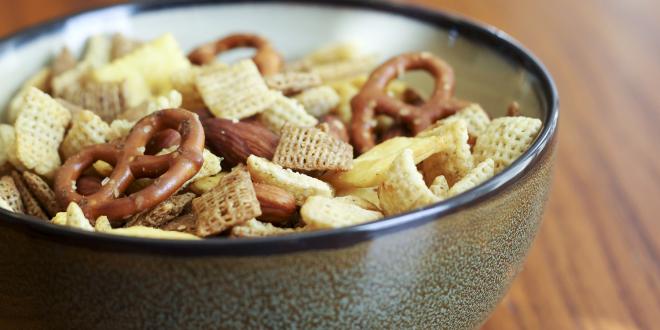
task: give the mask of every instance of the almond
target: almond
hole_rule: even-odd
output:
[[[163,150],[176,145],[179,145],[181,141],[181,136],[177,130],[171,129],[166,129],[155,134],[148,143],[146,147],[145,154],[148,155],[154,155]]]
[[[296,211],[296,203],[294,195],[278,187],[261,183],[254,183],[255,192],[263,214],[257,219],[264,221],[274,223],[282,223],[288,221]]]
[[[77,192],[83,196],[87,196],[95,193],[99,191],[102,185],[102,178],[95,176],[86,175],[81,177],[76,181]]]
[[[349,142],[349,136],[346,128],[343,122],[337,116],[331,115],[326,115],[321,118],[321,124],[319,124],[319,128],[329,134],[347,143]],[[326,129],[325,124],[328,124]]]
[[[254,155],[271,160],[272,159],[279,141],[279,137],[262,125],[255,122],[236,122],[229,120],[218,118],[211,118],[203,121],[204,130],[206,135],[206,146],[216,155],[224,157],[224,163],[231,167],[245,162],[250,155]]]

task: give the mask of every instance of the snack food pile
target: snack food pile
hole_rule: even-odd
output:
[[[379,64],[378,57],[349,44],[328,45],[292,62],[285,62],[280,52],[265,37],[249,34],[234,34],[200,46],[186,56],[170,33],[150,41],[135,40],[119,35],[91,37],[80,60],[65,47],[48,65],[25,82],[6,108],[6,123],[0,125],[0,207],[65,226],[109,234],[168,239],[196,239],[212,237],[260,237],[355,225],[424,207],[472,189],[508,166],[529,147],[541,129],[541,120],[519,116],[517,106],[505,117],[493,119],[477,104],[454,98],[455,78],[450,64],[427,52],[402,54]],[[426,70],[436,82],[433,92],[427,97],[399,79],[408,70]],[[256,48],[254,57],[229,64],[219,61],[217,54],[239,47]]]

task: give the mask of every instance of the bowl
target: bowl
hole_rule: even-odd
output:
[[[240,1],[198,1],[125,4],[79,13],[19,32],[0,41],[0,72],[4,78],[0,100],[6,102],[25,78],[42,66],[64,44],[79,53],[87,35],[118,31],[145,39],[171,31],[186,51],[201,43],[230,32],[249,31],[267,36],[287,57],[293,58],[331,41],[355,40],[367,51],[379,52],[385,58],[405,51],[428,50],[447,60],[456,70],[458,97],[480,102],[492,115],[501,116],[511,100],[519,101],[523,114],[543,120],[542,131],[529,150],[508,168],[480,186],[454,198],[417,210],[371,223],[329,231],[303,233],[290,236],[239,240],[165,241],[86,233],[0,210],[0,328],[428,328],[469,329],[481,325],[506,292],[520,268],[540,226],[550,184],[558,115],[558,96],[551,77],[541,63],[518,43],[497,29],[450,14],[405,5],[363,0],[341,1],[278,1],[256,2]]]

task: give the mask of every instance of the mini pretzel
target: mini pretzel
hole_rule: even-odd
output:
[[[79,205],[87,218],[93,221],[100,216],[106,216],[116,225],[122,224],[134,215],[158,205],[176,192],[199,171],[203,163],[204,142],[205,138],[202,126],[196,114],[182,109],[166,109],[154,113],[144,118],[137,123],[123,142],[116,144],[111,143],[95,145],[84,149],[76,155],[68,159],[58,172],[55,182],[56,193],[59,204],[66,207],[72,201]],[[74,184],[87,168],[99,159],[113,165],[114,169],[100,190],[90,195],[84,196],[77,192]],[[181,144],[175,152],[158,156],[144,155],[146,145],[155,134],[167,129],[175,129],[181,134]],[[150,186],[127,196],[119,198],[137,178],[157,178]]]
[[[422,52],[405,54],[392,58],[373,71],[369,78],[360,91],[351,101],[353,120],[351,124],[351,139],[358,153],[366,152],[375,145],[374,124],[374,117],[376,113],[388,115],[408,125],[415,135],[437,120],[452,114],[464,107],[467,103],[452,98],[454,87],[454,74],[452,68],[444,61],[428,53]],[[419,106],[408,104],[387,94],[385,90],[389,82],[401,75],[408,70],[424,70],[430,73],[435,79],[435,89],[430,99]]]
[[[279,72],[283,64],[282,56],[273,48],[268,40],[257,35],[249,34],[232,34],[216,41],[201,45],[192,51],[188,56],[189,60],[194,64],[201,65],[211,63],[218,54],[232,49],[245,47],[256,48],[256,54],[252,59],[259,69],[262,75],[270,75]]]

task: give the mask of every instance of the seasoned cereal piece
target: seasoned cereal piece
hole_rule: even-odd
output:
[[[278,92],[274,94],[274,102],[267,107],[258,117],[260,122],[274,132],[278,133],[284,125],[288,123],[296,126],[305,127],[315,126],[318,122],[318,120],[306,112],[306,111],[300,103],[294,99],[286,97]]]
[[[498,173],[513,162],[529,148],[541,129],[542,123],[538,118],[520,117],[503,117],[492,120],[482,135],[478,138],[474,148],[474,157],[476,162],[481,162],[489,158],[493,159],[495,166],[495,173]]]
[[[188,233],[194,235],[196,232],[196,226],[197,220],[196,216],[192,213],[188,213],[181,215],[174,219],[168,222],[160,228],[167,231],[175,231]]]
[[[222,158],[218,157],[207,149],[204,149],[203,153],[203,157],[204,161],[202,166],[195,176],[185,183],[184,186],[204,178],[216,175],[221,172],[222,169],[221,164]],[[171,153],[178,149],[178,146],[175,146],[165,149],[158,153],[158,155],[162,155]]]
[[[25,209],[21,197],[20,193],[15,183],[15,182],[11,176],[3,176],[0,180],[0,200],[2,200],[8,204],[14,212],[25,213]]]
[[[377,57],[372,55],[368,55],[344,61],[327,63],[315,66],[308,71],[319,75],[324,83],[336,81],[353,77],[370,72],[374,68],[377,63]]]
[[[273,162],[287,168],[299,170],[350,170],[353,160],[353,149],[351,145],[333,137],[326,133],[316,128],[310,127],[299,127],[287,124],[282,128],[280,140],[274,155]]]
[[[340,98],[333,88],[324,85],[324,86],[315,87],[304,91],[295,97],[303,106],[308,113],[316,117],[322,116],[328,113],[339,104]]]
[[[225,70],[228,66],[224,63],[217,61],[210,64],[199,66],[192,66],[173,73],[171,79],[173,88],[180,92],[182,96],[182,106],[186,109],[193,110],[206,108],[206,106],[198,90],[196,83],[197,77],[201,74],[212,74],[217,70]]]
[[[47,93],[50,89],[49,83],[52,76],[52,70],[48,67],[42,69],[29,78],[21,87],[17,93],[12,98],[7,108],[7,120],[9,124],[14,124],[23,107],[23,103],[25,99],[25,94],[33,87],[37,88]]]
[[[110,125],[110,129],[106,137],[108,141],[112,141],[127,136],[130,132],[134,125],[135,126],[136,122],[120,119],[115,119]]]
[[[494,175],[494,168],[495,164],[492,159],[488,158],[479,164],[470,171],[467,175],[457,182],[448,190],[447,195],[448,197],[452,197],[471,189],[477,186],[490,178]]]
[[[81,83],[87,80],[86,78],[92,70],[92,65],[88,62],[80,62],[73,68],[63,72],[58,75],[53,75],[51,82],[52,95],[55,97],[62,97],[67,89],[76,88],[80,88]]]
[[[280,91],[285,95],[292,95],[306,90],[321,85],[321,78],[318,74],[309,72],[283,72],[281,73],[273,74],[265,77],[265,81],[269,88]]]
[[[85,62],[90,63],[92,67],[100,67],[110,62],[112,43],[109,37],[102,35],[95,35],[88,38],[85,51],[83,55],[82,61]]]
[[[343,196],[334,198],[334,200],[339,201],[357,206],[363,209],[368,210],[375,211],[379,211],[379,207],[366,199],[356,195],[347,195]]]
[[[233,169],[231,173],[223,176],[219,184],[211,190],[203,195],[193,200],[192,204],[193,212],[197,218],[197,235],[203,237],[217,235],[234,226],[240,225],[253,218],[260,216],[262,212],[251,180],[250,175],[243,165],[239,165]]]
[[[9,204],[9,203],[5,201],[6,200],[0,198],[0,209],[3,209],[10,212],[15,212]]]
[[[377,211],[366,210],[352,203],[340,199],[321,196],[311,196],[302,207],[300,212],[304,223],[311,229],[327,229],[344,227],[359,224],[376,220],[383,217],[383,214]]]
[[[22,175],[25,183],[27,187],[35,198],[36,198],[46,211],[50,217],[52,217],[62,210],[57,201],[54,192],[46,182],[39,176],[29,171],[25,171]]]
[[[25,213],[43,220],[49,220],[49,217],[45,214],[43,210],[26,185],[21,176],[18,172],[12,170],[11,176],[14,182],[19,193],[25,209]]]
[[[265,223],[255,219],[251,219],[241,225],[233,227],[230,234],[231,237],[257,237],[276,236],[289,234],[303,231],[303,228],[284,228],[276,227],[269,223]]]
[[[141,41],[129,38],[120,33],[116,33],[112,36],[111,43],[111,61],[122,57],[130,53],[141,46],[143,43]]]
[[[105,143],[110,131],[110,126],[94,113],[90,111],[84,110],[84,111],[77,113],[73,118],[71,127],[67,133],[60,147],[60,150],[65,160],[74,155],[84,148],[88,146]]]
[[[375,210],[380,210],[380,202],[377,191],[377,187],[369,187],[365,188],[351,188],[339,190],[337,193],[337,196],[346,197],[356,197],[366,201],[375,207],[374,211]],[[366,209],[371,209],[366,207],[365,208],[365,204],[360,206]]]
[[[263,158],[252,155],[247,158],[247,168],[255,181],[275,186],[285,190],[289,192],[295,196],[297,205],[302,205],[309,196],[319,195],[332,197],[334,193],[333,188],[327,183],[309,176],[291,171],[280,166]]]
[[[151,209],[133,216],[131,220],[126,225],[126,227],[139,226],[154,227],[158,228],[179,216],[187,205],[197,196],[192,193],[184,193],[186,194],[176,195],[173,196]]]
[[[182,103],[182,95],[176,90],[171,90],[166,94],[151,98],[138,106],[134,107],[128,109],[117,117],[118,120],[124,120],[128,122],[134,123],[147,116],[160,110],[172,108],[179,108]]]
[[[438,197],[432,193],[426,185],[421,174],[417,171],[412,149],[405,149],[394,161],[388,171],[386,178],[380,185],[378,189],[378,193],[383,212],[387,215],[397,214],[421,207],[440,201]]]
[[[291,63],[287,63],[285,70],[288,71],[306,71],[317,65],[344,61],[354,59],[359,57],[359,47],[353,43],[337,43],[324,46],[308,54],[301,59]]]
[[[449,185],[452,185],[468,173],[473,168],[473,158],[470,150],[468,130],[466,121],[461,119],[449,122],[439,136],[444,141],[442,149],[438,152],[422,162],[420,168],[427,183],[431,183],[438,175],[444,175]]]
[[[66,212],[57,213],[55,217],[51,221],[51,223],[58,225],[71,227],[76,228],[81,230],[93,232],[94,228],[89,221],[85,216],[81,208],[77,204],[72,202],[68,206]]]
[[[490,122],[490,119],[487,113],[477,104],[472,104],[450,116],[436,122],[432,125],[418,134],[417,137],[422,137],[436,135],[440,135],[448,129],[449,124],[458,120],[464,120],[467,124],[467,129],[470,136],[477,138],[483,133]]]
[[[195,240],[200,239],[194,235],[182,232],[174,231],[168,231],[156,228],[141,226],[136,226],[124,228],[119,228],[113,229],[107,217],[100,217],[96,222],[95,228],[97,232],[107,234],[134,237],[157,239],[187,240]]]
[[[56,57],[52,60],[51,67],[52,76],[57,76],[64,72],[74,68],[77,63],[77,59],[73,56],[68,47],[63,47]]]
[[[84,82],[86,83],[70,85],[61,92],[61,98],[80,107],[91,111],[98,115],[105,121],[109,123],[117,117],[121,113],[127,109],[127,102],[128,86],[123,82]]]
[[[440,199],[444,199],[448,197],[449,185],[446,179],[443,175],[439,175],[441,176],[436,177],[433,181],[429,188],[433,194],[440,198]]]

